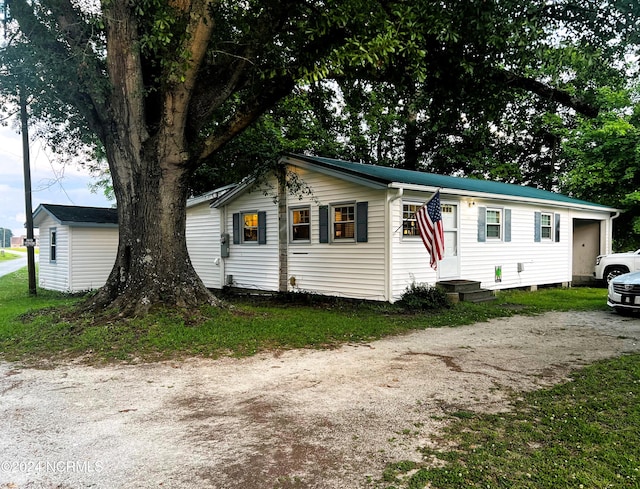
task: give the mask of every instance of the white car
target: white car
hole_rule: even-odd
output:
[[[631,272],[640,271],[640,250],[630,252],[609,254],[607,255],[601,255],[596,258],[596,263],[594,271],[594,275],[597,280],[603,280],[608,284],[614,277]]]
[[[640,311],[640,272],[632,272],[614,277],[610,280],[608,287],[607,305],[613,308],[618,312],[623,312]]]

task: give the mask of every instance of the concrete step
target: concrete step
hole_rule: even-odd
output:
[[[446,292],[451,293],[473,292],[474,291],[480,290],[481,283],[477,281],[465,280],[446,280],[435,283],[439,286],[443,288]]]
[[[476,303],[492,301],[496,299],[496,297],[493,291],[485,289],[478,290],[466,292],[459,292],[459,300],[462,301]]]

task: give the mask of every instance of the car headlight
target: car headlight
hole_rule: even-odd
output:
[[[599,265],[601,260],[602,256],[598,256],[596,259],[596,266]]]

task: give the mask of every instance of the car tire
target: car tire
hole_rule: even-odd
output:
[[[611,266],[606,269],[604,274],[606,283],[608,285],[610,281],[614,278],[618,276],[629,272],[628,268],[621,266]]]

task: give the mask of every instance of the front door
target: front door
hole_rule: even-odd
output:
[[[441,203],[444,237],[445,251],[443,260],[439,262],[439,278],[444,279],[459,278],[458,241],[458,204]]]

